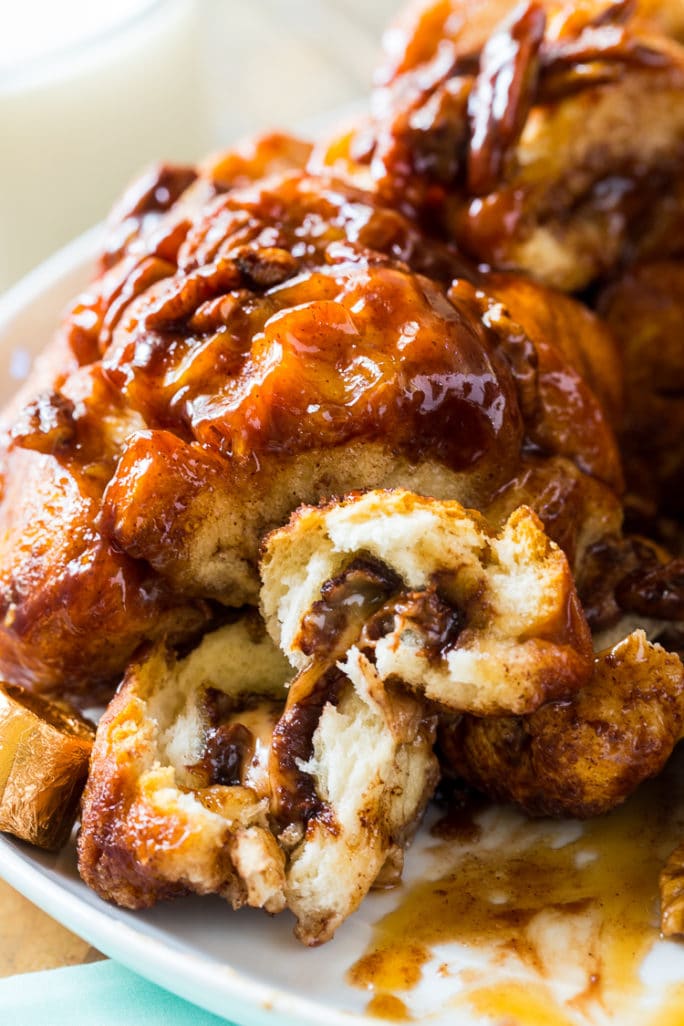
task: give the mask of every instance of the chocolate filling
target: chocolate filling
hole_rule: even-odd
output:
[[[216,785],[237,786],[244,784],[247,768],[255,757],[256,739],[251,730],[239,721],[239,713],[265,705],[275,710],[280,704],[261,695],[249,695],[231,696],[210,687],[204,696],[204,713],[208,724],[202,758],[190,770],[201,773],[207,787]]]
[[[456,643],[465,625],[465,614],[439,594],[437,582],[432,581],[425,590],[405,592],[383,606],[373,618],[365,625],[361,641],[361,648],[366,643],[370,646],[392,631],[399,633],[415,630],[423,641],[422,650],[427,659],[433,663],[439,662]]]
[[[346,676],[336,666],[332,666],[319,677],[307,695],[300,701],[288,708],[276,725],[273,735],[271,750],[273,801],[276,819],[283,824],[306,822],[313,817],[326,823],[333,832],[335,820],[331,809],[317,794],[313,777],[300,768],[300,764],[309,761],[313,751],[313,738],[324,707],[328,704],[337,705],[343,689],[348,683]]]
[[[325,582],[321,590],[322,598],[315,602],[303,618],[296,644],[306,655],[318,658],[327,655],[334,659],[333,652],[344,652],[358,637],[365,622],[395,593],[401,588],[402,582],[398,575],[379,560],[369,556],[364,556],[355,559],[337,576]],[[351,634],[355,636],[347,641]]]

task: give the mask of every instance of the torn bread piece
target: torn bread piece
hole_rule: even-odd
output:
[[[262,562],[262,607],[268,628],[299,673],[290,686],[286,710],[275,729],[270,760],[274,819],[281,824],[280,841],[289,851],[286,891],[288,905],[298,918],[297,936],[309,945],[327,941],[377,880],[400,868],[403,851],[436,784],[438,775],[432,750],[437,708],[492,710],[540,704],[549,694],[566,694],[582,684],[591,669],[591,644],[564,554],[545,536],[537,517],[527,509],[517,510],[496,535],[481,517],[455,502],[442,502],[399,490],[371,492],[319,507],[302,507],[285,527],[267,537]]]
[[[583,818],[606,813],[626,799],[641,782],[660,773],[684,729],[684,668],[678,655],[648,641],[644,630],[636,630],[613,647],[597,655],[593,677],[587,686],[567,700],[548,703],[528,717],[465,718],[441,731],[440,746],[444,767],[498,801],[513,801],[531,815],[573,816]]]
[[[290,672],[286,661],[269,640],[257,616],[247,616],[208,635],[190,654],[181,659],[163,645],[157,645],[140,662],[132,665],[98,727],[84,799],[79,844],[79,870],[85,882],[106,899],[128,908],[145,908],[160,900],[189,892],[221,894],[236,907],[247,904],[274,912],[284,909],[285,858],[269,828],[270,788],[267,765],[272,729],[284,705],[284,683]]]
[[[440,776],[433,750],[437,717],[423,703],[401,688],[386,687],[361,653],[350,654],[344,668],[333,666],[303,671],[291,687],[286,711],[275,729],[270,762],[276,817],[285,825],[279,840],[289,851],[286,891],[287,904],[297,918],[296,936],[307,945],[323,944],[358,906],[372,886],[386,886],[400,879],[404,848],[417,827]]]
[[[331,660],[369,658],[380,681],[402,681],[426,698],[452,710],[487,715],[530,712],[544,702],[574,693],[591,678],[593,654],[590,635],[565,555],[547,537],[536,515],[524,506],[514,511],[496,534],[481,516],[453,501],[440,501],[397,490],[373,491],[324,506],[300,508],[288,525],[267,537],[262,563],[262,608],[267,627],[295,667],[301,669],[326,649]]]

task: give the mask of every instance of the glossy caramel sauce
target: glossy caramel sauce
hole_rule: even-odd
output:
[[[523,434],[542,449],[580,459],[589,471],[608,481],[615,475],[596,454],[597,440],[610,449],[611,439],[595,400],[559,353],[541,362],[530,410],[522,411],[509,350],[518,343],[521,328],[482,310],[468,281],[476,274],[437,242],[428,242],[397,213],[374,205],[367,194],[339,184],[293,175],[278,182],[219,197],[193,225],[176,258],[176,268],[156,259],[146,270],[145,291],[131,280],[143,267],[129,273],[119,299],[109,301],[109,321],[98,337],[105,376],[152,429],[168,429],[238,462],[271,453],[290,455],[363,437],[388,440],[415,459],[428,455],[462,471],[484,461],[504,479],[518,461]],[[593,425],[587,437],[577,438],[577,423]],[[457,278],[462,287],[446,293],[445,285]]]
[[[672,196],[683,165],[674,139],[666,158],[638,159],[628,148],[607,147],[600,138],[585,150],[572,145],[575,132],[591,140],[591,129],[585,126],[586,114],[607,83],[625,96],[609,103],[630,105],[631,80],[642,90],[663,88],[664,69],[675,68],[667,43],[645,28],[635,2],[553,2],[516,4],[509,0],[459,3],[413,4],[387,38],[391,39],[372,99],[373,116],[346,145],[392,202],[429,226],[439,225],[467,256],[497,267],[513,267],[526,263],[521,254],[537,222],[565,245],[579,223],[592,222],[598,240],[595,271],[625,250],[631,263],[637,251],[647,257],[655,226],[657,254],[677,252],[681,230],[676,216],[657,214],[661,197]],[[549,146],[550,157],[540,156],[540,138]],[[341,156],[332,146],[329,158],[335,165]],[[532,257],[530,272],[539,272]],[[563,287],[577,289],[581,281]]]
[[[477,988],[469,994],[468,1003],[475,1013],[487,1019],[513,1026],[524,1023],[524,1026],[573,1026],[574,1020],[569,1019],[554,1003],[546,987],[512,980],[502,984]]]
[[[422,1017],[412,1012],[412,992],[432,986],[433,977],[454,977],[449,1006],[505,1026],[563,1026],[612,1022],[675,1026],[684,1020],[684,988],[658,991],[667,1001],[670,1018],[653,1002],[640,977],[642,962],[658,939],[658,874],[662,863],[684,834],[684,759],[680,756],[660,778],[643,786],[624,806],[605,816],[585,823],[527,820],[512,810],[492,807],[459,812],[437,825],[439,841],[428,848],[429,867],[407,884],[396,908],[377,923],[369,949],[349,970],[348,981],[373,993],[366,1013],[392,1021],[390,998],[401,998],[406,1019]],[[633,1018],[643,1001],[643,1011]]]
[[[430,454],[459,470],[472,466],[498,445],[510,460],[518,450],[522,432],[511,379],[481,327],[461,321],[436,287],[418,282],[399,268],[344,264],[334,273],[317,269],[299,274],[295,283],[277,284],[261,296],[239,295],[240,277],[202,284],[201,297],[221,300],[221,327],[208,333],[183,325],[170,312],[168,324],[140,320],[134,332],[121,333],[105,360],[106,371],[136,410],[154,427],[169,427],[234,459],[250,459],[254,453],[297,453],[323,445],[337,445],[356,437],[391,438],[417,455]],[[175,288],[185,288],[182,303],[196,302],[189,277],[181,286],[166,282],[159,288],[156,308],[173,302]]]
[[[376,1017],[392,1022],[408,1022],[413,1021],[413,1016],[410,1015],[406,1006],[403,1001],[394,995],[386,994],[379,994],[371,999],[367,1008],[367,1013]]]

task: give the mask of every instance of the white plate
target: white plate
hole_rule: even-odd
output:
[[[309,951],[293,940],[289,913],[273,919],[246,909],[234,914],[218,899],[185,899],[136,915],[105,904],[79,881],[73,845],[57,857],[44,854],[3,836],[0,840],[0,875],[40,907],[108,955],[155,982],[206,1009],[245,1026],[338,1026],[379,1022],[364,1013],[371,994],[346,982],[347,969],[362,955],[370,940],[374,924],[401,900],[402,890],[371,895],[328,945]],[[47,341],[66,303],[86,281],[98,234],[90,233],[63,250],[0,300],[0,400],[13,393],[32,355]],[[539,984],[533,971],[487,946],[478,951],[453,944],[438,945],[418,987],[400,995],[416,1021],[464,1026],[478,1022],[502,1021],[506,1016],[483,1019],[462,1003],[468,985],[460,971],[469,969],[471,986],[486,965],[489,980],[517,980],[532,993]],[[623,1008],[607,1004],[568,1010],[568,1023],[645,1023],[671,983],[684,980],[684,947],[659,942],[651,951],[643,974],[645,985]],[[516,845],[524,852],[533,843],[558,847],[573,841],[582,832],[578,824],[530,824],[504,809],[484,812],[485,831],[480,851],[510,852]],[[408,882],[439,875],[441,858],[426,830],[422,831],[407,860]],[[583,943],[560,931],[552,945],[566,945],[569,976],[559,972],[545,982],[561,1000],[570,997],[584,986],[573,968],[570,946]],[[527,1025],[526,1013],[512,1010],[505,1021]],[[681,1014],[666,1021],[671,1024],[684,1021],[684,999]],[[535,1023],[558,1021],[536,1017]],[[681,807],[676,818],[684,822]],[[651,869],[657,875],[657,859]]]

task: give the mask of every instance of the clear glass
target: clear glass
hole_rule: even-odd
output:
[[[77,42],[67,31],[51,52],[26,46],[23,58],[0,50],[0,291],[57,248],[103,217],[124,186],[145,165],[161,159],[195,160],[209,143],[201,84],[197,6],[194,0],[129,0],[117,11],[118,21],[98,30],[95,22],[81,26],[84,36]]]

